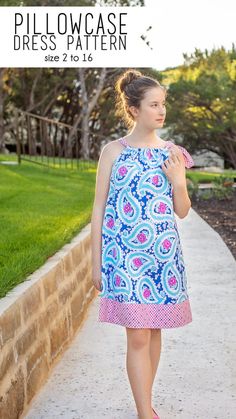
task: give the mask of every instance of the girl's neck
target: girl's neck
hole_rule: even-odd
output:
[[[161,138],[156,135],[156,131],[153,131],[148,133],[146,132],[140,133],[140,130],[138,133],[134,130],[133,129],[126,137],[126,139],[131,146],[133,145],[138,147],[153,146],[161,146],[165,143],[164,142]]]

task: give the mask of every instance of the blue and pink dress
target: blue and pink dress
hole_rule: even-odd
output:
[[[164,148],[130,147],[122,137],[120,142],[124,147],[112,166],[109,190],[106,203],[102,227],[102,238],[101,271],[102,287],[99,295],[100,301],[98,321],[112,323],[132,328],[171,328],[183,326],[193,321],[187,288],[186,272],[181,244],[174,213],[173,202],[173,187],[161,167],[169,155],[169,149],[174,143],[168,139]],[[185,162],[185,167],[189,168],[194,165],[193,159],[184,147],[178,146],[182,151]]]

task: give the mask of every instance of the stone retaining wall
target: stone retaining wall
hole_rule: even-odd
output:
[[[50,370],[71,341],[86,316],[87,309],[91,301],[98,293],[92,283],[91,276],[92,271],[91,262],[91,224],[88,224],[76,237],[53,256],[39,269],[0,300],[0,419],[13,419],[23,417],[32,399],[48,377]]]

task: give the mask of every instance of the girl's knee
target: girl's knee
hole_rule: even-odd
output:
[[[151,330],[146,328],[144,329],[138,329],[130,328],[126,328],[127,336],[127,340],[128,346],[130,346],[134,349],[140,349],[147,345],[149,345],[150,341],[151,334]]]

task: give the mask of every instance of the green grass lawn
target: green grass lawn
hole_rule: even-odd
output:
[[[64,169],[52,169],[26,162],[18,166],[12,166],[0,165],[0,229],[1,233],[0,242],[0,297],[5,296],[8,291],[21,282],[31,273],[41,266],[47,259],[68,242],[90,221],[95,188],[96,170],[91,168],[83,171]],[[1,156],[1,160],[7,160],[5,156]]]
[[[226,178],[232,178],[236,177],[236,171],[234,170],[224,170],[224,173],[215,173],[203,171],[186,170],[186,176],[190,179],[197,182],[204,183],[212,182],[216,180],[220,177],[222,176]]]

